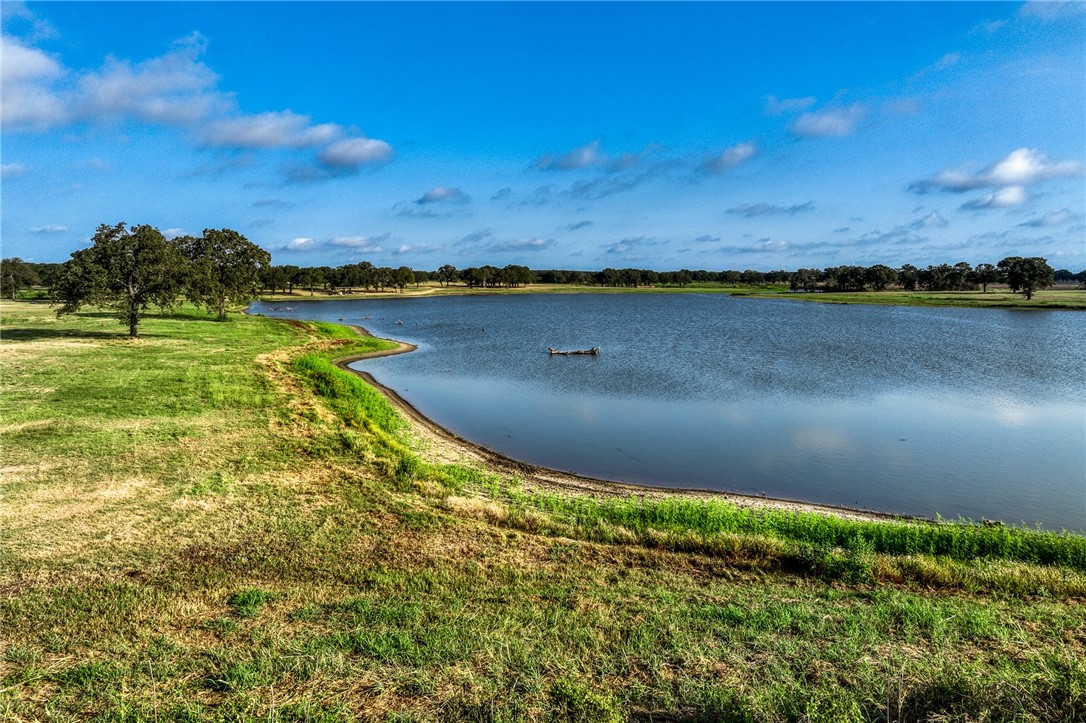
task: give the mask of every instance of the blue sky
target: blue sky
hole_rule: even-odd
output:
[[[424,269],[517,263],[535,268],[790,269],[844,264],[993,262],[1010,255],[1044,255],[1055,268],[1086,268],[1086,3],[620,3],[13,3],[3,2],[1,254],[37,261],[64,261],[104,223],[153,224],[168,235],[197,234],[207,227],[236,229],[271,252],[275,264],[338,265],[360,261]]]

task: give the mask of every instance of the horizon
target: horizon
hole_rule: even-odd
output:
[[[996,263],[1007,256],[1044,256],[1055,270],[1086,268],[1086,4],[1080,3],[388,3],[3,3],[2,255],[39,263],[62,263],[104,223],[151,224],[170,237],[232,227],[271,253],[274,265],[337,266],[361,262],[416,269],[517,264],[536,270],[772,270],[882,264]]]

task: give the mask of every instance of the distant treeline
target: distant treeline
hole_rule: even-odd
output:
[[[261,272],[261,284],[265,290],[292,293],[295,289],[351,292],[358,290],[382,291],[435,282],[444,286],[459,284],[472,288],[515,288],[531,284],[552,284],[628,288],[662,286],[685,287],[695,284],[716,284],[728,286],[787,286],[795,291],[878,291],[893,287],[909,290],[941,291],[986,289],[988,285],[1000,283],[1014,285],[1013,271],[1028,261],[1042,277],[1048,276],[1048,282],[1086,282],[1086,270],[1074,273],[1067,269],[1051,270],[1044,259],[1009,257],[996,264],[982,263],[974,267],[967,263],[932,265],[922,268],[907,264],[895,269],[885,265],[863,266],[840,266],[817,269],[778,270],[766,272],[751,270],[687,270],[658,272],[650,269],[608,268],[596,272],[558,269],[534,270],[521,265],[467,267],[462,269],[447,264],[433,271],[373,266],[369,261],[335,267],[269,266]]]
[[[259,272],[259,284],[264,291],[292,293],[296,290],[338,292],[403,290],[407,287],[436,282],[444,286],[459,284],[472,288],[516,288],[531,284],[551,284],[630,288],[660,286],[685,287],[695,284],[715,284],[729,286],[786,286],[797,292],[882,290],[896,288],[911,291],[946,291],[986,289],[990,284],[1008,284],[1015,287],[1011,272],[1015,262],[1034,261],[1044,266],[1036,270],[1042,278],[1038,289],[1053,282],[1086,284],[1086,269],[1076,273],[1066,269],[1052,270],[1043,259],[1008,257],[995,264],[983,263],[972,266],[966,262],[919,267],[909,264],[896,268],[880,264],[869,266],[849,265],[763,272],[754,270],[682,270],[658,272],[650,269],[608,268],[596,272],[558,269],[534,270],[521,265],[467,267],[462,269],[446,264],[435,270],[381,267],[365,261],[336,267],[324,266],[266,265]],[[36,286],[51,287],[64,265],[59,263],[34,263],[10,258],[0,261],[0,289],[8,297],[18,290]]]

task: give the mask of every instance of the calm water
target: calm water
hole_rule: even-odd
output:
[[[829,305],[705,295],[600,295],[429,298],[296,303],[294,312],[272,311],[270,304],[255,304],[253,312],[361,324],[375,334],[418,344],[416,353],[357,363],[444,427],[520,460],[601,478],[664,486],[709,488],[926,516],[990,518],[1051,528],[1086,530],[1086,315],[1076,313]],[[601,345],[600,357],[553,357],[546,347],[584,348]]]

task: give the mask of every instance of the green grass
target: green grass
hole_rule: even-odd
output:
[[[818,514],[765,509],[743,508],[731,503],[714,500],[615,498],[574,498],[557,495],[521,495],[517,500],[566,518],[574,528],[589,529],[603,524],[616,525],[639,534],[652,530],[698,533],[707,537],[724,534],[767,536],[795,542],[859,552],[873,552],[894,555],[926,555],[963,562],[986,558],[1010,561],[1062,566],[1080,572],[1086,572],[1086,536],[964,523],[887,522],[865,522]]]
[[[1026,299],[1024,295],[1012,293],[1006,290],[943,292],[911,292],[896,290],[873,292],[794,293],[782,290],[749,290],[732,292],[737,295],[759,298],[780,298],[825,303],[980,308],[1044,309],[1055,310],[1086,310],[1086,291],[1071,289],[1052,289],[1035,292],[1032,299]]]
[[[515,288],[472,289],[461,285],[446,287],[426,285],[419,289],[409,288],[404,292],[358,293],[347,298],[366,298],[382,296],[441,295],[562,294],[660,294],[719,293],[753,298],[786,299],[823,303],[980,308],[1003,308],[1069,310],[1086,310],[1086,290],[1064,288],[1040,290],[1029,301],[1022,294],[1015,294],[1004,288],[992,288],[988,292],[978,291],[934,292],[891,289],[885,291],[796,293],[790,291],[786,285],[747,286],[722,284],[713,282],[695,282],[685,286],[663,285],[632,287],[611,287],[557,284],[536,284]],[[303,301],[345,297],[330,297],[326,292],[311,297],[308,292],[297,292],[293,295],[279,294],[263,297],[269,300]]]
[[[386,346],[333,325],[292,325],[246,316],[218,324],[196,310],[148,318],[135,342],[111,318],[91,313],[56,320],[45,305],[3,302],[0,384],[4,466],[0,528],[0,715],[4,720],[605,721],[625,720],[766,721],[1079,720],[1086,714],[1086,592],[1081,537],[957,524],[860,523],[816,516],[753,512],[717,502],[592,498],[533,491],[484,469],[434,463],[382,396],[331,362]]]

